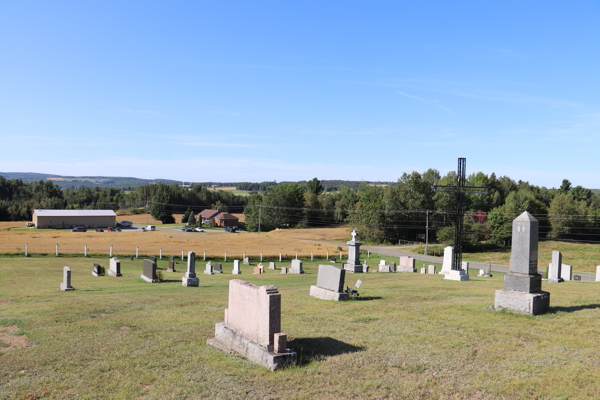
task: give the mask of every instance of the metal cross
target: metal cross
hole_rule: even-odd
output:
[[[456,185],[451,186],[445,185],[435,185],[434,188],[435,192],[454,193],[456,198],[456,210],[455,233],[455,245],[454,258],[452,266],[452,270],[460,270],[462,267],[463,241],[464,233],[464,204],[466,194],[491,194],[491,188],[486,186],[465,186],[466,178],[466,158],[458,158],[457,180]],[[485,191],[471,191],[476,189],[485,189]],[[438,190],[438,188],[446,189],[444,190]]]

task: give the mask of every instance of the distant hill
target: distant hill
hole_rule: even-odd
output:
[[[169,179],[156,179],[152,180],[129,177],[84,176],[65,176],[48,174],[34,173],[10,172],[0,172],[0,175],[8,179],[18,179],[28,183],[42,180],[47,181],[51,181],[62,188],[102,187],[124,188],[144,185],[152,183],[161,182],[168,184],[176,183],[180,184],[183,182]]]

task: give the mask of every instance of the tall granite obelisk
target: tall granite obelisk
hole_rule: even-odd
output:
[[[539,222],[526,211],[513,221],[512,236],[512,263],[508,273],[505,277],[504,290],[496,290],[495,305],[496,310],[506,310],[535,315],[546,313],[549,307],[550,299],[550,293],[541,290],[542,276],[537,272],[538,250],[538,230]]]

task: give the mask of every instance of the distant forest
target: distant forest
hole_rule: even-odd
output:
[[[0,175],[0,220],[30,220],[33,209],[109,209],[136,212],[148,211],[156,218],[166,222],[173,222],[173,214],[197,212],[207,208],[245,214],[247,228],[251,231],[267,231],[279,228],[350,225],[358,229],[363,240],[375,243],[396,243],[400,240],[421,240],[428,219],[430,240],[452,245],[454,239],[455,199],[451,194],[435,192],[434,185],[455,185],[457,173],[451,172],[442,177],[437,170],[431,169],[423,173],[404,173],[397,182],[375,182],[321,181],[316,178],[310,181],[292,182],[235,183],[236,188],[255,192],[249,196],[237,196],[230,191],[208,189],[213,185],[234,187],[233,183],[210,183],[194,184],[191,189],[181,187],[179,183],[168,184],[160,182],[125,188],[100,187],[62,188],[55,182],[41,180],[28,183],[20,179],[6,179]],[[506,176],[498,177],[479,172],[468,176],[468,185],[490,187],[490,194],[471,194],[466,197],[467,214],[464,221],[468,248],[489,245],[506,245],[510,243],[512,219],[524,211],[528,211],[540,221],[540,238],[600,242],[600,196],[597,191],[574,186],[565,178],[558,189],[535,186],[523,181],[515,181]]]

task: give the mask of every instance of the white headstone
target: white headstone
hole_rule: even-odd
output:
[[[562,254],[558,251],[552,251],[552,262],[549,266],[548,275],[548,282],[556,283],[565,281],[564,280],[561,275],[562,263]]]
[[[571,265],[563,264],[561,266],[561,278],[565,280],[563,281],[571,281],[572,279],[572,267]]]
[[[241,274],[240,264],[240,260],[237,260],[237,259],[233,261],[233,267],[232,274]]]
[[[454,258],[454,249],[452,246],[448,246],[444,249],[444,253],[442,269],[439,274],[445,274],[451,271],[452,269],[452,265]]]
[[[600,265],[596,267],[596,281],[599,282],[600,280]]]

